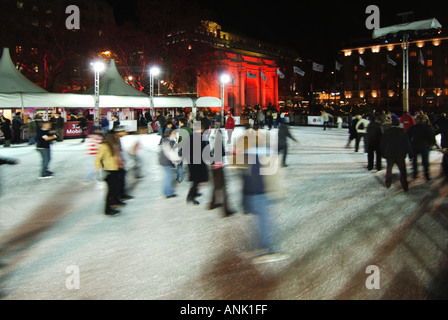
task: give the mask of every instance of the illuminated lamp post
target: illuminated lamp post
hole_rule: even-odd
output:
[[[94,89],[94,99],[95,103],[94,116],[94,127],[97,128],[99,127],[99,75],[105,68],[105,66],[103,62],[95,62],[94,64],[93,62],[93,67],[95,76]]]
[[[221,126],[225,125],[224,124],[224,113],[225,95],[225,85],[231,81],[230,76],[227,74],[222,74],[220,78],[220,81],[222,85],[221,98]]]
[[[150,103],[151,113],[153,117],[154,115],[154,76],[158,76],[160,73],[160,68],[156,67],[158,66],[154,66],[150,68]]]

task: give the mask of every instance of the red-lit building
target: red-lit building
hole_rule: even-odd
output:
[[[279,101],[288,96],[291,92],[283,92],[279,93],[279,70],[283,69],[282,73],[286,73],[285,68],[293,69],[292,61],[296,58],[295,52],[290,50],[245,37],[222,31],[221,26],[211,21],[203,21],[201,26],[190,32],[181,31],[175,34],[170,34],[168,38],[171,45],[184,46],[190,50],[200,45],[205,54],[200,59],[196,72],[195,88],[189,91],[196,92],[197,96],[211,96],[221,98],[222,87],[220,76],[227,73],[231,81],[224,86],[224,102],[226,110],[232,109],[236,115],[240,115],[244,106],[259,106],[263,107],[278,106]],[[209,47],[205,51],[203,47]],[[290,81],[286,79],[281,81]]]

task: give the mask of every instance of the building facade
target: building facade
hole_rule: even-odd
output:
[[[205,55],[199,58],[200,62],[196,71],[196,92],[198,96],[210,96],[222,98],[223,85],[220,80],[221,75],[225,74],[229,76],[231,82],[224,84],[224,102],[226,109],[232,109],[236,115],[240,115],[245,106],[258,107],[278,106],[280,100],[291,94],[287,92],[279,92],[279,81],[290,81],[279,76],[285,68],[293,69],[293,62],[297,55],[291,50],[227,32],[223,31],[220,25],[211,21],[202,21],[202,25],[190,32],[184,31],[169,35],[168,40],[171,45],[183,46],[190,50],[199,44],[208,48]]]
[[[378,109],[389,110],[398,112],[403,110],[403,46],[399,39],[396,41],[369,44],[355,47],[346,48],[340,51],[338,60],[342,64],[343,84],[342,100],[346,103],[353,104],[371,103]],[[414,39],[409,43],[409,99],[410,111],[423,110],[427,112],[439,112],[445,110],[448,106],[448,37],[444,36],[447,30],[442,30],[436,36]]]
[[[9,48],[11,56],[17,67],[24,75],[34,82],[50,91],[58,92],[69,91],[85,82],[85,58],[92,43],[100,43],[104,28],[115,24],[114,12],[107,0],[76,0],[72,1],[48,0],[1,0],[0,5],[0,46]],[[70,30],[66,28],[66,21],[72,12],[66,14],[66,8],[71,5],[76,5],[80,12],[79,17],[80,29]]]

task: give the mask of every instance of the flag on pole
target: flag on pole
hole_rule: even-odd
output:
[[[285,77],[285,76],[279,68],[277,68],[277,75],[278,75],[280,79],[284,79]]]
[[[299,68],[295,66],[294,67],[294,73],[299,74],[301,76],[305,76],[305,72]]]
[[[319,72],[323,72],[324,70],[324,65],[323,65],[313,62],[313,66],[312,67],[313,71]]]
[[[252,73],[248,71],[247,72],[247,78],[249,78],[256,79],[257,77],[257,75]]]
[[[397,66],[397,63],[390,58],[388,54],[387,57],[387,63],[388,63],[394,66],[394,67]]]
[[[338,71],[340,71],[342,67],[342,63],[341,65],[337,60],[335,64],[335,69]]]
[[[260,71],[260,74],[264,82],[267,82],[267,78],[264,74],[263,71]]]
[[[364,66],[365,68],[365,63],[363,59],[361,58],[363,57],[359,57],[359,64],[360,66]]]
[[[423,67],[425,64],[425,60],[423,54],[421,50],[419,50],[419,62]]]
[[[232,75],[232,84],[235,85],[236,84],[236,80],[234,75],[232,72],[231,77]]]

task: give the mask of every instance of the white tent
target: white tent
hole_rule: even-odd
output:
[[[109,66],[106,71],[104,75],[100,78],[99,83],[99,93],[101,97],[105,95],[116,96],[127,96],[148,97],[148,95],[142,92],[128,84],[124,80],[119,73],[116,66],[114,59],[111,59]],[[85,91],[85,93],[94,95],[94,88],[92,87]]]
[[[24,76],[17,70],[12,61],[10,55],[8,48],[4,48],[0,62],[0,94],[33,93],[43,93],[48,92],[40,87],[36,85]]]
[[[5,48],[0,61],[0,108],[95,108],[95,103],[93,93],[93,87],[85,92],[90,94],[50,93],[31,82],[16,69],[10,57],[9,49]],[[114,61],[112,59],[106,72],[100,81],[100,108],[149,108],[151,104],[149,95],[143,93],[126,83],[119,74]],[[191,98],[185,97],[154,97],[154,108],[174,108],[221,107],[221,99],[211,97]]]

